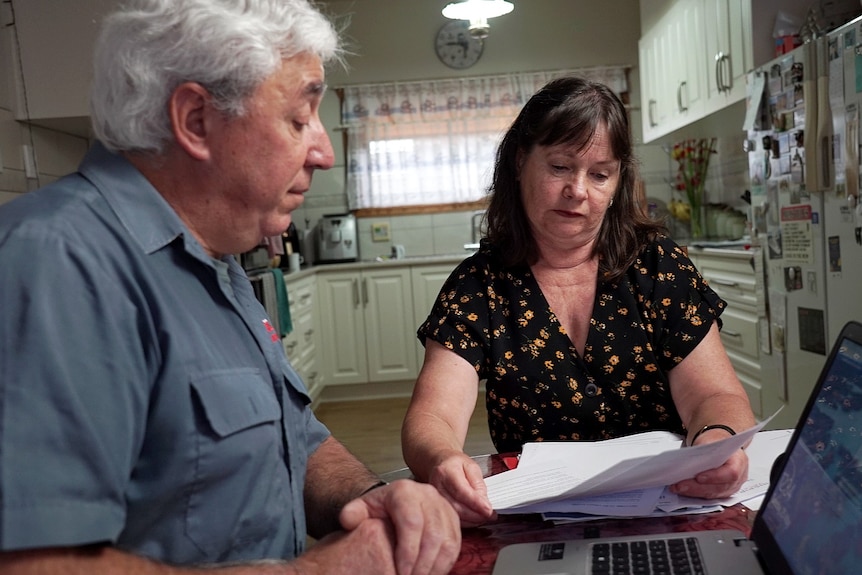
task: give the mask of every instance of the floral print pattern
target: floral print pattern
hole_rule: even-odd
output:
[[[622,279],[614,282],[598,281],[589,331],[583,355],[578,354],[541,291],[528,266],[506,268],[487,244],[459,265],[444,284],[426,322],[418,329],[420,340],[431,339],[454,351],[474,366],[481,379],[486,379],[486,402],[491,438],[499,452],[519,451],[523,443],[534,441],[600,440],[651,430],[685,431],[671,397],[667,373],[695,348],[727,305],[708,286],[681,248],[664,236],[646,247]]]

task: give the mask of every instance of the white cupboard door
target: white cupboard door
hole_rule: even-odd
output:
[[[326,385],[365,383],[368,381],[368,365],[366,353],[364,308],[361,291],[361,272],[323,272],[318,275],[319,308],[321,331],[325,336],[322,340],[320,354],[324,361],[320,367],[323,372]]]
[[[745,74],[752,66],[751,0],[705,0],[705,16],[707,51],[707,91],[710,109],[719,109],[745,98]]]
[[[410,271],[409,267],[398,267],[363,272],[361,293],[365,310],[365,328],[368,359],[368,377],[370,382],[414,380],[418,372],[413,338],[407,335],[415,331]]]
[[[424,361],[424,347],[415,336],[417,330],[427,318],[434,304],[445,281],[449,277],[455,266],[451,264],[414,267],[412,271],[413,297],[414,309],[414,327],[412,333],[416,351],[417,365],[420,371]]]
[[[663,22],[640,40],[639,49],[642,56],[641,64],[643,68],[643,86],[642,109],[644,136],[645,140],[652,136],[657,137],[666,131],[669,119],[672,112],[671,106],[675,104],[675,94],[669,61],[671,57],[671,29]]]
[[[651,31],[639,40],[639,60],[641,85],[642,127],[645,141],[650,141],[654,133],[658,131],[659,124],[658,109],[658,97],[657,92],[659,84],[656,44],[655,39],[657,31]]]
[[[668,68],[673,76],[671,85],[672,91],[672,110],[677,119],[673,127],[674,129],[689,122],[703,114],[705,102],[705,79],[703,63],[703,55],[705,50],[703,4],[699,1],[683,1],[675,5],[670,18],[669,63]]]

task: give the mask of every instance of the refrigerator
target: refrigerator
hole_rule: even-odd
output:
[[[769,427],[794,427],[831,347],[846,320],[862,320],[862,207],[859,200],[859,126],[862,103],[862,17],[858,18],[753,70],[747,77],[747,106],[744,124],[744,148],[748,153],[752,242],[761,248],[755,263],[756,284],[762,289],[758,321],[763,406],[765,415],[781,410]]]

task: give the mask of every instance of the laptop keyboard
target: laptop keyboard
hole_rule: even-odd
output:
[[[608,543],[597,543],[592,546],[592,573],[598,575],[621,575],[625,574],[650,575],[703,575],[705,571],[701,560],[696,539],[691,537],[660,540],[636,541]]]

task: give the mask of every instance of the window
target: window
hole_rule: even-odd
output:
[[[339,89],[342,100],[342,123],[347,133],[347,177],[348,201],[350,210],[409,206],[476,202],[485,196],[492,177],[496,148],[503,134],[514,119],[526,99],[549,80],[562,75],[575,74],[606,83],[619,94],[627,90],[624,68],[589,69],[426,81],[350,86]]]

